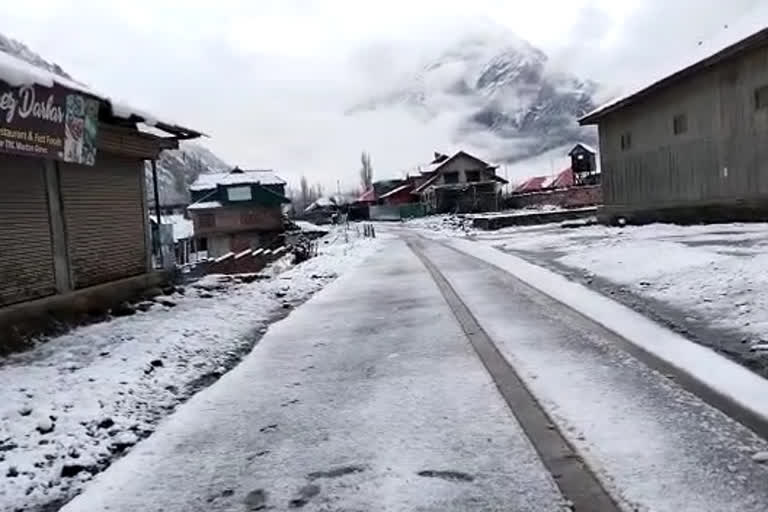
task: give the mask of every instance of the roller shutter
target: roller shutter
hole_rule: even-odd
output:
[[[94,167],[82,166],[60,163],[61,192],[73,286],[78,289],[141,274],[147,271],[143,206],[141,181],[143,177],[143,161],[122,159],[101,152]]]
[[[56,290],[54,273],[53,252],[43,162],[42,160],[0,154],[0,306],[54,294]]]

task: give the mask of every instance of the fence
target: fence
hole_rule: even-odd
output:
[[[518,209],[535,206],[549,205],[558,206],[564,208],[575,208],[598,205],[602,203],[602,190],[600,185],[594,185],[592,186],[581,186],[555,190],[529,193],[525,194],[513,195],[506,198],[504,202],[505,209]]]
[[[411,204],[393,205],[379,205],[371,206],[369,210],[370,220],[387,221],[398,221],[402,219],[422,217],[427,215],[426,206],[420,203],[409,203]]]

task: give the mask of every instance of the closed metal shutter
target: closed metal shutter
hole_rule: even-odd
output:
[[[144,221],[141,180],[143,180],[143,161],[122,159],[103,153],[99,153],[96,166],[90,167],[60,163],[61,193],[71,271],[74,288],[81,288],[141,274],[147,271]]]
[[[48,205],[44,174],[44,166],[42,160],[0,154],[0,306],[54,294],[56,290],[55,285],[53,253]]]

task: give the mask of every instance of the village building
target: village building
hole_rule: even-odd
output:
[[[646,222],[664,220],[683,221],[768,219],[768,64],[768,29],[761,20],[746,20],[751,27],[725,27],[713,41],[702,44],[686,65],[643,88],[597,109],[579,120],[582,125],[598,125],[602,173],[603,207],[601,218],[609,223],[622,218],[632,222]]]
[[[597,206],[601,203],[600,172],[596,150],[584,143],[578,143],[567,153],[571,161],[570,166],[556,174],[532,176],[516,185],[509,196],[505,198],[505,207],[510,209],[535,208],[554,206],[564,208],[576,208]]]
[[[179,140],[199,137],[200,133],[156,118],[131,107],[119,104],[77,82],[36,67],[0,51],[0,245],[0,338],[18,315],[54,315],[59,306],[96,311],[162,278],[153,269],[144,173],[146,161],[155,161],[163,150],[177,148]],[[153,134],[141,130],[150,124]]]
[[[192,202],[187,209],[194,226],[194,236],[198,250],[206,250],[209,257],[215,258],[231,253],[238,253],[244,250],[272,246],[285,230],[282,207],[291,201],[285,195],[285,181],[270,170],[256,170],[248,171],[236,168],[226,173],[202,173],[190,187]]]
[[[500,209],[500,198],[502,187],[508,181],[496,174],[497,167],[463,151],[459,151],[452,156],[436,153],[433,161],[421,171],[417,185],[413,189],[413,194],[417,195],[430,213],[462,213],[495,211]]]

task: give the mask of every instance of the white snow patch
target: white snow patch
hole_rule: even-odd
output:
[[[49,88],[56,84],[95,97],[109,104],[114,116],[125,119],[136,117],[141,118],[145,124],[152,126],[158,123],[157,117],[142,110],[112,99],[108,96],[100,93],[81,83],[61,76],[40,67],[36,66],[8,53],[0,51],[0,81],[4,81],[13,87],[17,87],[25,85],[38,85]],[[168,125],[177,125],[170,121],[163,121]]]
[[[0,480],[1,510],[32,508],[77,494],[91,477],[87,470],[67,479],[60,474],[65,463],[102,469],[112,459],[111,447],[122,444],[128,446],[153,431],[158,422],[204,383],[216,379],[223,370],[230,367],[249,349],[255,336],[265,331],[271,317],[284,311],[283,304],[298,305],[334,278],[354,267],[377,249],[379,240],[350,237],[350,243],[333,233],[320,241],[318,256],[293,267],[289,257],[282,258],[262,272],[274,278],[242,285],[234,276],[211,275],[186,288],[186,293],[169,296],[177,307],[154,306],[147,311],[79,328],[41,344],[31,351],[0,360]],[[17,468],[20,477],[4,478],[11,467]],[[53,428],[51,432],[42,435],[36,427]]]
[[[284,185],[286,182],[270,170],[258,170],[256,171],[228,172],[220,173],[203,173],[197,179],[189,188],[192,191],[201,191],[214,189],[219,185],[257,184],[266,185]]]
[[[768,381],[708,349],[689,340],[659,325],[640,314],[606,297],[560,275],[530,263],[518,257],[503,253],[491,247],[459,239],[452,239],[450,243],[459,249],[509,272],[539,290],[599,323],[637,346],[686,373],[755,414],[768,420]]]

